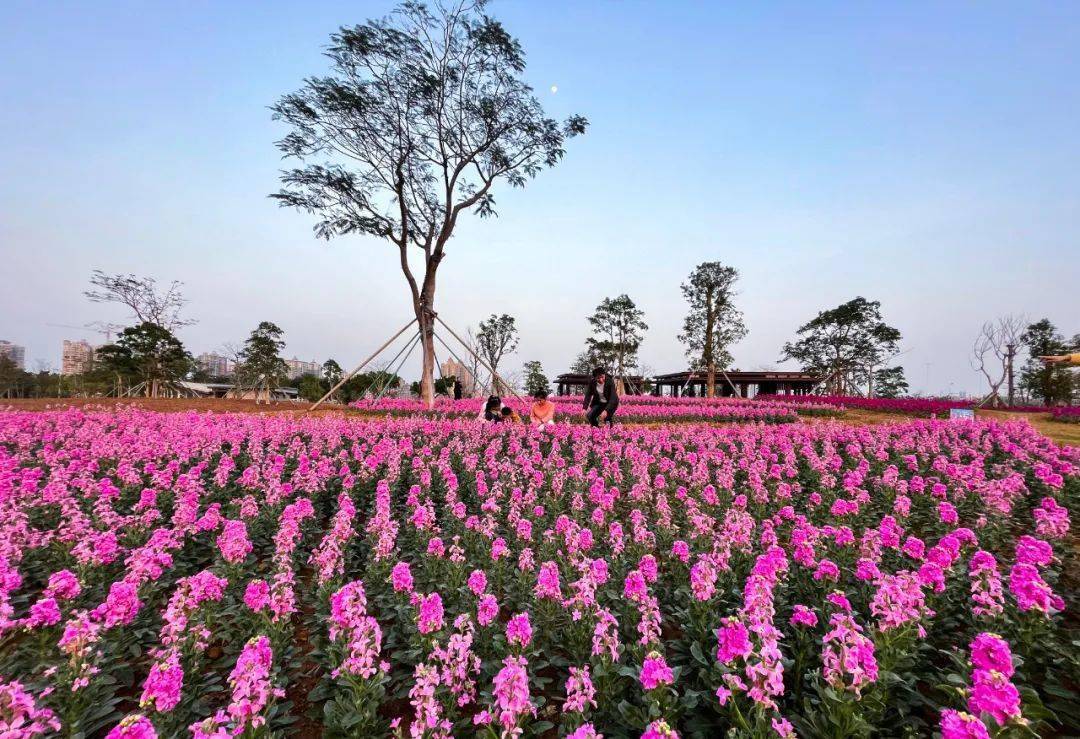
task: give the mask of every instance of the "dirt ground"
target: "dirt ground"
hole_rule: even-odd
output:
[[[307,402],[280,402],[269,404],[256,404],[254,400],[218,399],[72,398],[41,398],[0,400],[0,410],[6,409],[38,411],[62,409],[68,407],[85,407],[108,408],[119,406],[130,406],[163,412],[195,411],[287,414],[300,415],[310,406]],[[979,410],[977,416],[1002,420],[1025,418],[1039,431],[1060,444],[1080,446],[1080,425],[1051,421],[1048,413],[1010,413],[1002,411]],[[839,418],[841,422],[854,425],[870,425],[902,421],[909,418],[903,415],[852,409]],[[345,412],[360,414],[343,406],[327,403],[317,411],[319,415]]]

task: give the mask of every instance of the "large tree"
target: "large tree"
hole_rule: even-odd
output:
[[[1042,362],[1038,357],[1043,356],[1064,354],[1076,350],[1077,338],[1070,342],[1064,338],[1049,319],[1045,318],[1027,326],[1020,339],[1029,354],[1029,358],[1021,370],[1020,387],[1031,396],[1048,406],[1070,402],[1077,388],[1077,378],[1074,370],[1065,365]]]
[[[982,375],[986,381],[989,389],[980,404],[988,402],[995,406],[1002,403],[1000,388],[1008,382],[1008,401],[1012,403],[1014,361],[1024,330],[1025,320],[1022,316],[1007,315],[984,323],[973,343],[971,357],[972,367]]]
[[[262,321],[251,333],[239,353],[236,374],[238,382],[242,387],[251,388],[255,391],[257,404],[260,399],[260,391],[264,391],[268,403],[275,389],[286,380],[288,367],[279,354],[285,345],[282,330],[272,322]]]
[[[541,362],[536,360],[528,361],[523,365],[524,379],[524,384],[526,393],[531,396],[539,392],[550,393],[551,391],[549,381],[543,369]]]
[[[482,217],[494,215],[493,185],[500,180],[517,187],[563,157],[565,139],[585,131],[587,121],[574,115],[561,124],[546,116],[531,88],[522,79],[526,61],[521,45],[494,19],[485,14],[486,0],[456,0],[430,8],[419,2],[406,2],[388,17],[337,31],[326,52],[332,70],[325,76],[309,78],[299,91],[282,97],[271,110],[293,130],[276,144],[286,158],[298,159],[303,166],[282,173],[283,188],[273,196],[282,204],[316,215],[315,233],[322,238],[357,233],[388,240],[396,249],[420,329],[423,352],[421,391],[426,402],[433,405],[434,335],[436,275],[460,216],[472,210]],[[418,268],[410,259],[410,252],[419,256]]]
[[[835,308],[821,312],[813,319],[798,329],[798,339],[785,343],[780,361],[793,360],[799,362],[805,371],[824,376],[826,389],[831,394],[842,395],[858,392],[859,385],[865,385],[867,395],[873,395],[875,373],[890,359],[896,355],[901,335],[897,329],[886,324],[882,319],[879,301],[869,301],[860,296]]]
[[[598,306],[592,316],[587,319],[594,334],[587,339],[587,353],[602,364],[608,365],[620,383],[629,370],[633,370],[638,364],[638,351],[648,327],[644,320],[644,312],[640,310],[628,295],[624,294],[614,298],[605,298]]]
[[[506,314],[498,315],[492,314],[488,319],[480,322],[478,331],[475,338],[479,355],[486,361],[492,372],[491,385],[494,394],[500,395],[507,390],[503,385],[498,376],[498,366],[504,356],[515,351],[519,340],[515,320],[512,316]]]
[[[734,285],[738,278],[738,272],[734,267],[726,266],[719,262],[708,262],[698,265],[681,287],[683,294],[689,305],[689,311],[684,320],[683,331],[678,337],[687,347],[686,353],[694,370],[704,370],[707,374],[707,397],[715,397],[716,369],[724,369],[733,361],[728,347],[748,334],[742,314],[733,304]]]
[[[882,398],[898,398],[903,396],[907,393],[909,386],[902,366],[887,368],[875,370],[873,386],[875,395]]]
[[[179,328],[193,324],[195,320],[183,318],[180,313],[187,302],[182,293],[182,283],[174,280],[167,288],[159,289],[153,277],[141,277],[131,274],[109,275],[100,270],[94,270],[90,280],[92,289],[83,293],[91,302],[106,303],[117,303],[125,306],[132,311],[132,316],[140,323],[154,323],[173,333]],[[112,326],[107,324],[106,329]]]
[[[159,397],[164,389],[171,383],[180,380],[193,369],[194,361],[178,338],[168,329],[156,323],[145,321],[137,325],[123,329],[114,343],[103,346],[95,351],[95,361],[103,371],[127,380],[144,383],[143,388],[144,395],[148,397]]]

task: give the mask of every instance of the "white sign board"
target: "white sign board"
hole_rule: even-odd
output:
[[[953,408],[950,411],[950,420],[963,419],[974,419],[975,417],[974,409]]]

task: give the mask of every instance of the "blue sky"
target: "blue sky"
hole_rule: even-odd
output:
[[[672,371],[685,363],[677,337],[684,309],[678,283],[701,261],[719,260],[741,269],[740,299],[751,334],[734,349],[737,367],[775,367],[782,343],[817,312],[859,295],[882,301],[885,318],[904,332],[904,363],[914,390],[936,393],[979,389],[966,355],[981,321],[1008,312],[1050,318],[1070,335],[1080,329],[1080,3],[846,3],[534,2],[495,0],[490,9],[522,42],[529,58],[527,76],[552,115],[585,114],[592,123],[587,135],[570,143],[565,161],[521,190],[497,192],[500,218],[462,224],[440,272],[439,311],[461,329],[496,311],[517,316],[523,337],[512,367],[535,357],[553,374],[567,367],[588,334],[585,318],[602,298],[626,292],[645,310],[650,329],[640,353],[654,371]],[[272,142],[285,133],[266,107],[327,66],[320,53],[333,29],[390,11],[389,2],[70,3],[6,2],[0,74],[0,337],[28,346],[28,358],[58,364],[60,340],[80,333],[47,325],[123,318],[123,311],[88,303],[81,296],[92,268],[184,280],[196,324],[181,335],[195,353],[239,341],[262,319],[286,329],[287,355],[354,363],[409,317],[407,293],[390,246],[366,237],[314,240],[311,217],[276,207],[269,199],[281,164]]]

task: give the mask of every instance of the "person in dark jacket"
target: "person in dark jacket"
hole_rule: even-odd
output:
[[[605,369],[598,367],[592,373],[593,378],[586,390],[583,403],[587,419],[592,426],[597,427],[603,419],[610,427],[613,423],[614,416],[619,404],[619,399],[616,391],[614,379],[610,377]]]
[[[461,382],[459,378],[455,377],[453,387],[453,394],[454,400],[461,400],[462,398],[463,387]]]
[[[497,396],[491,395],[488,399],[485,405],[482,417],[485,421],[498,423],[503,421],[502,412],[502,404],[501,399]]]

